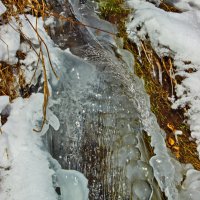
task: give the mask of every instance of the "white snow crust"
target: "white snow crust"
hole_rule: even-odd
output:
[[[3,61],[4,61],[10,64],[14,64],[17,62],[16,53],[19,48],[20,44],[20,34],[13,29],[12,25],[13,25],[16,23],[14,19],[13,20],[11,23],[11,25],[7,24],[0,26],[0,47],[1,51],[0,52],[0,60]]]
[[[198,0],[166,0],[167,3],[170,3],[179,9],[184,11],[191,10],[200,10],[200,1]]]
[[[0,159],[0,166],[4,168],[0,170],[1,178],[0,199],[5,200],[23,200],[27,199],[32,200],[40,199],[45,200],[55,200],[57,197],[53,187],[51,177],[54,172],[49,168],[48,157],[47,153],[42,150],[42,144],[41,137],[40,133],[35,132],[33,129],[39,129],[38,124],[38,119],[42,120],[43,114],[42,115],[43,94],[38,93],[36,94],[32,94],[30,98],[26,99],[19,98],[15,99],[13,103],[9,104],[10,108],[10,113],[7,122],[1,127],[2,133],[0,136],[0,144],[1,142],[0,151],[1,152]]]

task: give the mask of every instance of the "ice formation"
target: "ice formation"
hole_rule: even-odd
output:
[[[77,171],[73,170],[63,170],[61,169],[56,172],[56,177],[58,186],[61,188],[61,200],[88,200],[88,195],[89,191],[87,187],[88,181],[83,174]]]
[[[59,106],[55,106],[55,111],[61,121],[61,127],[58,133],[53,133],[50,143],[52,153],[62,166],[72,169],[76,169],[83,172],[90,181],[89,187],[90,191],[89,195],[91,199],[107,198],[112,199],[116,196],[126,198],[131,195],[140,198],[142,194],[138,191],[138,186],[136,191],[130,187],[134,182],[137,185],[142,185],[146,192],[143,199],[153,197],[159,199],[159,189],[155,187],[152,168],[148,163],[148,153],[146,154],[142,139],[142,130],[146,130],[152,137],[152,144],[155,148],[155,152],[157,155],[154,159],[153,168],[163,190],[172,194],[172,198],[176,198],[178,194],[175,181],[179,184],[181,180],[181,174],[177,177],[176,171],[172,159],[165,148],[164,134],[157,125],[155,117],[151,114],[150,109],[149,100],[145,92],[141,81],[135,77],[127,64],[131,62],[125,62],[115,57],[114,53],[107,43],[101,38],[98,43],[93,37],[89,37],[92,32],[80,29],[85,34],[89,34],[81,40],[81,45],[75,42],[69,50],[74,54],[82,58],[73,57],[73,66],[65,62],[65,68],[69,73],[82,74],[82,64],[87,72],[82,78],[78,76],[67,76],[66,73],[54,92],[61,95],[61,100]],[[82,16],[87,15],[89,6],[85,5],[80,5],[84,8],[76,8],[77,4],[74,3],[73,7],[76,12],[81,12]],[[166,166],[172,169],[171,171],[166,170]],[[59,43],[64,43],[60,37]],[[80,87],[79,83],[81,80],[83,81]],[[68,40],[73,40],[73,35]],[[68,109],[68,113],[63,111]],[[160,161],[160,166],[156,166]],[[101,45],[98,44],[101,40]],[[86,80],[81,79],[86,77]]]

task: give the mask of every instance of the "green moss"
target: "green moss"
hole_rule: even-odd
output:
[[[118,36],[123,38],[126,37],[127,37],[126,31],[125,24],[126,19],[131,10],[125,6],[124,1],[125,0],[99,0],[99,9],[101,13],[101,17],[106,20],[114,24],[116,24],[119,32],[119,34]]]
[[[107,19],[111,16],[109,15],[113,15],[117,18],[119,18],[119,14],[121,16],[127,16],[128,13],[129,15],[129,9],[124,7],[124,1],[122,0],[99,0],[99,5],[101,13],[102,16],[106,19]]]

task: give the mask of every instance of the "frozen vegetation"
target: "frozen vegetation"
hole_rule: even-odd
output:
[[[45,20],[29,15],[19,15],[19,20],[11,18],[9,24],[0,24],[0,61],[12,65],[18,62],[16,55],[17,51],[21,51],[27,56],[19,62],[24,72],[26,83],[30,82],[35,86],[40,83],[39,89],[28,98],[19,97],[10,102],[8,96],[0,96],[0,110],[1,116],[7,116],[7,121],[1,125],[0,136],[0,200],[85,200],[89,199],[94,200],[114,200],[122,198],[131,198],[140,200],[161,199],[161,190],[169,200],[198,200],[200,193],[199,172],[190,165],[182,165],[170,154],[165,145],[165,134],[159,127],[154,116],[150,110],[149,98],[146,94],[142,82],[133,73],[133,56],[128,52],[117,47],[116,42],[111,35],[116,33],[116,27],[98,18],[93,9],[95,4],[89,1],[82,5],[77,0],[70,0],[72,11],[78,20],[91,27],[74,28],[74,32],[67,40],[59,31],[61,22],[51,17]],[[172,56],[176,67],[176,74],[184,78],[182,82],[176,85],[176,98],[172,95],[173,108],[190,106],[186,114],[191,130],[191,136],[200,144],[200,91],[199,87],[200,77],[200,62],[199,51],[200,38],[199,34],[200,12],[200,3],[196,0],[167,0],[184,12],[180,13],[170,13],[158,8],[159,1],[127,0],[129,7],[134,9],[127,26],[128,37],[140,47],[140,41],[149,38],[152,46],[159,56]],[[45,64],[50,97],[47,105],[46,120],[43,129],[39,131],[43,123],[45,94],[42,93],[42,85],[46,80],[43,70]],[[151,136],[151,144],[154,149],[154,156],[150,159],[143,140],[144,130]],[[50,27],[54,40],[50,38],[45,29],[45,25]],[[6,8],[0,0],[0,15],[6,12]],[[62,16],[68,16],[67,9],[63,6]],[[74,43],[68,48],[64,44],[73,39]],[[106,31],[99,33],[93,26]],[[113,49],[117,49],[117,53],[121,55],[116,57]],[[22,34],[26,40],[19,40]],[[59,76],[60,80],[56,79],[55,72]],[[192,69],[192,73],[188,73],[188,69]],[[78,38],[79,31],[82,38]],[[59,37],[59,44],[55,43]],[[58,1],[61,6],[63,1]],[[38,55],[42,57],[38,61]],[[55,74],[52,69],[54,65]],[[155,183],[155,178],[159,185]]]

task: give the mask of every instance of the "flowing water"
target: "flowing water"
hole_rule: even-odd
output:
[[[150,111],[150,107],[149,98],[145,92],[142,81],[135,76],[133,72],[133,66],[134,58],[129,52],[119,49],[116,44],[114,36],[105,32],[100,32],[94,29],[83,26],[74,25],[67,22],[61,24],[58,20],[56,26],[53,27],[52,36],[53,40],[63,49],[69,48],[73,55],[70,54],[60,55],[59,59],[62,64],[62,75],[60,80],[53,88],[55,99],[59,99],[59,103],[53,108],[60,121],[61,126],[58,132],[50,131],[48,137],[49,150],[53,157],[61,164],[62,168],[67,169],[76,170],[82,172],[88,180],[89,196],[89,200],[147,200],[149,199],[160,200],[165,198],[161,190],[171,199],[177,199],[177,190],[174,183],[181,181],[181,177],[176,168],[180,168],[179,164],[169,154],[165,146],[164,138],[164,134],[160,129],[153,114]],[[64,10],[62,14],[68,17],[74,17],[86,24],[100,28],[112,33],[116,33],[116,28],[107,22],[99,19],[94,12],[94,3],[88,1],[80,3],[79,1],[71,0],[71,6],[68,2],[60,1],[55,3],[54,7],[57,13]],[[147,146],[146,132],[151,136],[151,144],[154,149],[155,156],[150,160],[149,150]]]

